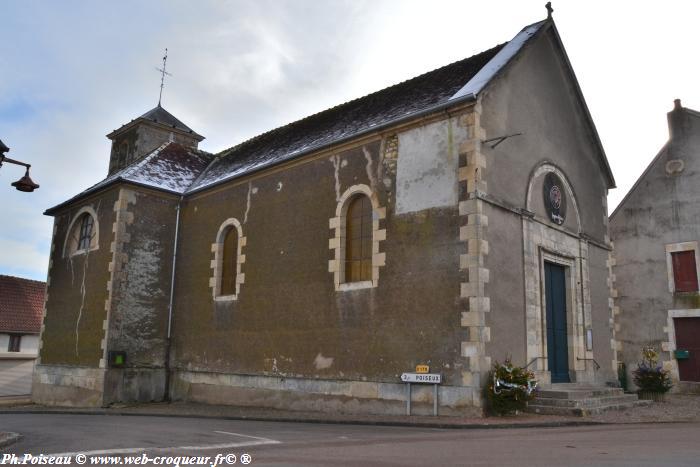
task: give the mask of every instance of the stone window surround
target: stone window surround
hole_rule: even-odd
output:
[[[673,270],[672,257],[671,253],[686,251],[694,251],[695,255],[696,268],[696,272],[700,274],[700,258],[698,250],[698,241],[690,241],[688,242],[684,242],[669,244],[665,244],[665,249],[667,265],[667,272],[669,292],[673,293],[677,293],[675,289],[675,280]],[[680,293],[688,293],[686,292],[677,292]]]
[[[82,254],[99,249],[99,225],[96,211],[90,206],[84,206],[74,215],[68,227],[66,236],[64,240],[63,257],[70,257]],[[69,251],[71,247],[71,242],[69,242],[75,228],[80,228],[80,226],[75,223],[82,217],[83,214],[89,214],[93,219],[93,237],[90,243],[90,249],[77,249],[73,251]]]
[[[562,182],[566,191],[568,197],[567,202],[570,202],[575,213],[577,225],[578,233],[582,233],[582,227],[577,200],[567,176],[564,173],[564,172],[555,165],[547,161],[543,161],[534,169],[530,177],[527,189],[525,204],[528,211],[533,212],[532,201],[533,191],[535,182],[539,177],[551,172],[557,175]],[[545,222],[549,223],[549,219]]]
[[[333,273],[334,277],[335,290],[339,292],[378,287],[379,268],[385,266],[385,253],[380,251],[380,241],[386,240],[386,229],[379,229],[379,220],[386,218],[386,208],[380,206],[378,199],[369,186],[362,184],[350,186],[340,197],[336,208],[335,217],[329,219],[329,228],[335,232],[329,241],[329,249],[334,252],[333,259],[329,260],[329,272]],[[346,216],[350,200],[357,194],[367,196],[372,204],[372,281],[345,283],[345,269],[344,265],[345,249]]]
[[[663,369],[669,371],[671,375],[671,377],[676,383],[680,381],[680,378],[678,366],[674,353],[677,348],[676,341],[674,318],[691,318],[695,317],[700,318],[700,309],[672,309],[668,311],[667,325],[664,329],[668,337],[668,341],[662,343],[662,351],[669,353],[669,359],[662,361]]]
[[[242,224],[235,218],[228,218],[220,226],[216,236],[216,241],[211,245],[211,250],[214,254],[214,259],[210,262],[213,273],[210,279],[209,285],[212,289],[212,296],[215,301],[232,301],[237,300],[240,294],[240,289],[245,280],[245,276],[242,271],[242,267],[245,262],[246,258],[243,253],[243,249],[247,243],[242,231]],[[236,228],[238,236],[236,259],[236,293],[231,295],[220,295],[221,291],[221,284],[223,268],[223,242],[225,233],[230,228]]]

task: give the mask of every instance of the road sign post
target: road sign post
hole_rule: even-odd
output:
[[[407,415],[411,415],[411,403],[412,393],[411,384],[432,384],[434,393],[433,398],[433,413],[436,417],[438,414],[438,386],[441,382],[442,379],[441,374],[431,373],[402,373],[401,380],[406,383],[407,387],[406,391],[407,393],[407,399],[406,404]],[[420,370],[424,368],[416,368]]]

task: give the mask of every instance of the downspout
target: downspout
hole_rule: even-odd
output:
[[[176,268],[177,251],[179,235],[180,208],[185,195],[181,195],[178,201],[176,209],[176,220],[172,261],[171,284],[168,311],[168,318],[166,340],[166,346],[164,367],[165,371],[164,391],[163,400],[170,403],[170,382],[171,376],[170,359],[172,340],[171,336],[173,312],[174,295]]]

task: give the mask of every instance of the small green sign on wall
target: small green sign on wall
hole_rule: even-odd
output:
[[[689,352],[688,350],[684,350],[678,349],[680,350],[675,350],[674,355],[677,360],[682,360],[689,359]]]
[[[126,363],[126,351],[110,351],[108,356],[109,360],[109,366],[117,368],[124,367]]]

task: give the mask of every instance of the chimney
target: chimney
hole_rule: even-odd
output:
[[[686,118],[680,99],[674,99],[674,107],[672,111],[667,114],[669,130],[669,139],[672,141],[683,137],[685,130],[684,125]]]

